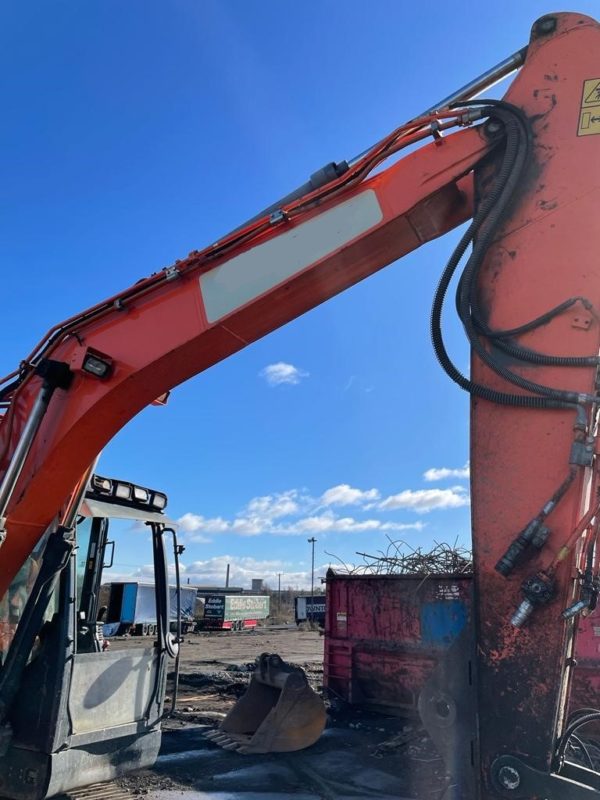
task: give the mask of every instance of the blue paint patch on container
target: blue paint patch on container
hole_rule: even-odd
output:
[[[421,635],[423,643],[441,647],[447,647],[456,639],[467,623],[468,615],[467,607],[464,601],[459,599],[443,600],[426,603],[421,607]]]

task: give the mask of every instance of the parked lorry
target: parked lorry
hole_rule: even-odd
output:
[[[132,581],[126,582],[117,581],[108,584],[108,598],[104,637],[117,636],[117,635],[154,636],[157,631],[157,621],[155,591],[155,584]],[[196,598],[196,588],[184,586],[180,588],[181,618],[181,633],[184,634],[193,629]],[[171,627],[177,623],[177,587],[169,586],[170,611]]]
[[[206,596],[204,603],[204,612],[202,617],[196,622],[197,630],[238,630],[255,628],[260,620],[264,620],[269,616],[270,606],[270,597],[265,595],[237,595],[215,594]]]
[[[323,628],[325,624],[326,606],[326,599],[325,595],[315,595],[311,596],[298,596],[294,598],[295,623],[298,625],[303,622],[316,622]]]

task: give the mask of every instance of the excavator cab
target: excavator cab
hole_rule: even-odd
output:
[[[172,634],[165,538],[173,533],[175,559],[179,553],[173,526],[163,513],[167,496],[142,487],[93,475],[81,506],[74,529],[76,544],[62,563],[52,548],[52,537],[47,535],[23,565],[0,604],[0,796],[20,800],[41,800],[77,787],[111,779],[130,770],[153,764],[159,751],[168,660],[177,656],[178,636]],[[99,599],[103,568],[112,565],[113,544],[109,539],[110,525],[116,518],[145,523],[150,528],[154,561],[157,640],[120,650],[105,647],[102,634],[103,610]]]

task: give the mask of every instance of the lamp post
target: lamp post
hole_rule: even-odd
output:
[[[311,597],[309,617],[311,624],[313,621],[313,607],[314,585],[314,554],[315,542],[317,541],[315,537],[312,537],[306,541],[312,545],[311,575]]]
[[[281,612],[281,573],[278,573],[278,613],[280,616]]]

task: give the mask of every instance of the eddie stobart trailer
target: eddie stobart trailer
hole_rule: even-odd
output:
[[[197,623],[197,630],[239,630],[253,628],[257,626],[259,620],[265,619],[269,616],[270,606],[270,597],[263,595],[236,595],[217,594],[205,596],[204,615]]]

